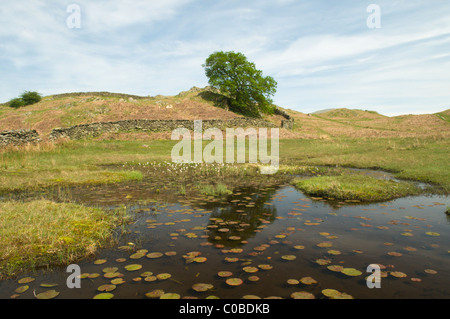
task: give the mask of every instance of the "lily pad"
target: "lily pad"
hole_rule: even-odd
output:
[[[179,294],[175,293],[165,293],[159,297],[161,298],[159,299],[179,299],[182,297]]]
[[[95,260],[94,263],[96,265],[98,265],[106,263],[108,261],[105,259],[97,259],[99,260]]]
[[[226,283],[231,286],[238,286],[242,284],[243,282],[243,280],[239,278],[230,278],[226,280]]]
[[[243,270],[248,273],[254,273],[258,271],[259,269],[257,267],[247,266],[248,267],[244,267]]]
[[[431,236],[440,236],[440,234],[436,232],[426,232],[426,235]]]
[[[340,272],[345,268],[339,265],[331,265],[327,267],[330,270],[336,272]]]
[[[116,285],[112,284],[104,284],[106,285],[102,285],[97,288],[98,291],[104,292],[108,292],[112,291],[116,289]]]
[[[289,296],[294,299],[315,299],[315,296],[312,294],[308,292],[303,291],[301,292],[294,292]]]
[[[295,285],[299,284],[299,280],[295,279],[288,279],[287,282],[289,285]]]
[[[36,298],[39,299],[52,299],[58,296],[60,293],[55,290],[49,290],[44,292],[43,292],[36,295]]]
[[[115,272],[120,268],[116,267],[106,267],[108,268],[104,268],[102,271],[105,273],[113,273]]]
[[[316,280],[311,277],[304,277],[300,279],[300,281],[302,284],[309,285],[316,284],[317,282]]]
[[[159,252],[153,252],[148,254],[147,253],[146,257],[152,259],[154,259],[159,258],[163,256],[163,253]]]
[[[163,295],[164,295],[165,292],[164,291],[160,289],[155,289],[157,290],[154,290],[145,294],[146,297],[151,298],[159,298]]]
[[[348,276],[358,276],[362,275],[362,272],[356,269],[352,268],[343,268],[341,272],[342,273]]]
[[[408,276],[404,273],[399,271],[393,271],[395,272],[390,272],[391,275],[397,278],[404,278]]]
[[[54,283],[42,283],[41,282],[40,287],[47,288],[52,288],[58,286],[58,284]]]
[[[125,280],[122,278],[118,278],[111,280],[111,284],[114,285],[119,285],[125,283]]]
[[[100,293],[93,297],[93,299],[111,299],[115,296],[113,294],[109,293]]]
[[[27,277],[23,278],[19,280],[18,281],[19,284],[24,284],[32,282],[36,279],[34,278],[30,277]]]
[[[326,297],[333,298],[341,294],[342,293],[334,289],[323,289],[322,292]]]
[[[192,289],[198,292],[205,292],[213,288],[214,286],[211,284],[201,283],[197,283],[192,286]]]
[[[281,257],[283,260],[292,261],[296,259],[296,256],[294,255],[284,255]]]
[[[29,289],[29,286],[27,285],[23,285],[25,286],[18,287],[15,291],[15,292],[20,294],[23,293]]]
[[[274,267],[268,264],[261,264],[257,266],[259,267],[259,268],[263,270],[269,270],[273,268]]]
[[[224,278],[229,277],[233,275],[233,273],[229,271],[220,271],[219,273],[218,271],[218,276]]]
[[[142,265],[138,264],[131,264],[124,267],[127,271],[136,271],[142,269]]]
[[[158,274],[157,277],[156,275],[157,279],[161,280],[165,280],[171,278],[172,275],[168,273],[160,273],[162,274]]]

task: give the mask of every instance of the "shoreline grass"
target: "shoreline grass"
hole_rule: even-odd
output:
[[[340,176],[322,176],[305,179],[297,179],[292,182],[295,186],[306,194],[311,196],[333,198],[337,200],[357,200],[363,202],[368,202],[385,201],[401,197],[412,195],[418,195],[421,191],[418,187],[406,182],[399,182],[388,180],[383,180],[368,176],[356,175],[342,175]]]
[[[69,203],[58,203],[46,200],[35,200],[28,202],[22,202],[14,201],[0,202],[0,236],[2,243],[0,247],[0,279],[12,277],[24,272],[33,271],[43,267],[67,265],[92,255],[100,248],[115,242],[112,235],[113,230],[124,222],[127,218],[124,210],[109,211],[107,212],[100,209]]]

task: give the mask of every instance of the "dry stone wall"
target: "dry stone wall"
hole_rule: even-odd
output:
[[[40,141],[39,135],[36,130],[26,130],[23,129],[19,130],[12,130],[4,131],[0,132],[0,148],[8,145],[21,145],[30,143],[34,144]]]

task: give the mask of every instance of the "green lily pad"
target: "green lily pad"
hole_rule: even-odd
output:
[[[263,270],[269,270],[273,268],[271,265],[267,264],[262,264],[258,265],[259,268]]]
[[[106,267],[108,268],[104,268],[102,271],[105,273],[113,273],[115,272],[120,268],[116,267]]]
[[[110,279],[122,276],[122,274],[118,272],[115,272],[111,273],[105,273],[104,276],[105,278]]]
[[[115,296],[113,294],[109,293],[100,293],[93,297],[93,299],[111,299]]]
[[[92,273],[90,274],[89,274],[87,278],[92,279],[98,278],[100,275],[99,273]]]
[[[331,260],[325,259],[317,259],[315,262],[320,265],[326,265],[331,263]]]
[[[287,282],[289,285],[295,285],[299,284],[299,280],[295,279],[288,279]]]
[[[131,264],[124,267],[127,271],[136,271],[142,269],[142,265],[138,264]]]
[[[165,293],[159,297],[161,298],[159,299],[179,299],[182,297],[179,294],[175,293]]]
[[[36,295],[36,298],[39,299],[52,299],[58,296],[60,293],[54,290],[49,290],[44,292],[43,292]]]
[[[341,272],[342,273],[348,276],[358,276],[362,275],[362,272],[356,269],[352,268],[343,268]]]
[[[108,292],[112,291],[116,289],[116,285],[112,284],[104,284],[106,285],[102,285],[97,288],[98,291],[104,292]]]
[[[197,257],[192,260],[197,263],[202,263],[206,262],[207,258],[205,257]]]
[[[440,234],[436,232],[426,232],[426,235],[431,236],[440,236]]]
[[[145,294],[146,297],[151,298],[159,298],[163,295],[164,295],[165,292],[164,291],[160,289],[155,289],[157,290],[154,290]]]
[[[29,289],[29,286],[27,285],[23,285],[25,286],[18,287],[15,291],[15,292],[20,294],[23,293]]]
[[[229,271],[220,271],[219,273],[218,271],[218,276],[224,278],[229,277],[233,275],[233,273]]]
[[[339,255],[342,253],[338,250],[328,250],[328,252],[327,250],[328,254],[335,255]]]
[[[326,267],[330,270],[334,272],[340,272],[345,268],[339,265],[329,265],[331,266]]]
[[[323,289],[322,292],[326,297],[333,298],[341,294],[342,293],[334,289]]]
[[[27,277],[23,278],[19,280],[18,281],[19,284],[24,284],[32,282],[36,279],[34,278],[30,277]]]
[[[41,282],[40,287],[47,288],[52,288],[58,286],[58,284],[54,283],[42,283]]]
[[[119,285],[125,283],[125,280],[122,278],[118,278],[111,280],[111,284],[114,285]]]
[[[214,286],[211,284],[201,283],[197,283],[192,286],[192,289],[198,292],[205,292],[213,288]]]
[[[294,299],[315,299],[315,296],[312,294],[308,292],[303,291],[301,292],[294,292],[289,296]]]
[[[145,256],[147,254],[144,252],[137,252],[131,255],[130,256],[129,258],[132,259],[139,259]]]
[[[154,253],[150,253],[146,255],[147,258],[154,259],[159,258],[163,256],[163,253],[159,252],[152,252]]]
[[[292,261],[296,259],[296,256],[294,255],[284,255],[281,257],[283,260]]]
[[[317,282],[316,280],[311,277],[304,277],[300,279],[300,281],[302,284],[309,285],[316,284]]]
[[[261,280],[260,279],[258,276],[254,275],[250,276],[249,275],[248,280],[254,282]]]
[[[239,278],[230,278],[226,280],[226,283],[231,286],[238,286],[242,284],[243,282],[243,280]]]
[[[97,259],[99,260],[95,260],[94,263],[94,264],[98,265],[106,263],[108,261],[105,259]]]
[[[158,274],[157,277],[156,275],[157,279],[161,280],[165,280],[171,278],[172,275],[168,273],[160,273],[162,274]]]
[[[243,270],[248,273],[256,273],[259,269],[257,267],[247,266],[248,267],[244,267]]]

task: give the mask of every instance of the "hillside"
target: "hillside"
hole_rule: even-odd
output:
[[[80,93],[70,93],[44,97],[38,104],[16,109],[12,109],[5,105],[0,105],[0,131],[16,129],[34,129],[44,138],[50,133],[53,128],[64,127],[97,122],[112,122],[121,120],[144,119],[175,119],[179,120],[212,119],[230,119],[243,116],[227,110],[223,101],[223,97],[207,90],[194,87],[175,96],[164,96],[144,97],[104,92]],[[445,111],[434,114],[416,115],[406,115],[391,117],[385,116],[373,111],[369,111],[349,109],[329,109],[310,114],[280,108],[295,119],[294,130],[281,129],[280,138],[295,138],[320,139],[336,137],[354,137],[363,138],[386,137],[450,137],[450,110]],[[146,138],[150,137],[166,139],[171,137],[169,133],[149,133],[117,134],[113,136],[104,136],[104,138]],[[283,117],[279,115],[273,115],[265,118],[280,126]]]

